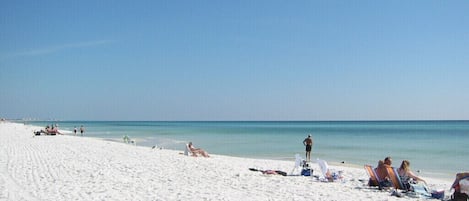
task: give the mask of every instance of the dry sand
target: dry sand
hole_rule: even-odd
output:
[[[295,176],[265,175],[260,172],[250,171],[249,168],[280,170],[290,173],[294,166],[294,158],[290,161],[264,160],[232,157],[212,154],[210,158],[184,156],[182,150],[160,150],[91,138],[65,135],[49,136],[33,136],[33,131],[41,128],[21,124],[4,122],[0,126],[0,200],[169,200],[325,200],[427,200],[423,198],[404,197],[400,198],[391,195],[390,191],[382,191],[368,187],[360,180],[367,180],[368,176],[363,168],[332,166],[332,169],[344,171],[345,181],[335,182],[322,182],[313,177]],[[448,196],[451,182],[425,177],[431,189],[445,189]],[[314,175],[320,175],[320,168],[313,162]]]

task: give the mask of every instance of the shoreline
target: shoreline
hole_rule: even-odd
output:
[[[252,159],[259,160],[272,160],[276,161],[289,162],[294,163],[294,157],[282,157],[276,158],[248,156],[241,156],[221,155],[223,156],[238,158]],[[427,178],[431,178],[440,180],[448,182],[453,182],[454,178],[455,172],[454,175],[447,175],[443,173],[430,173],[426,172],[427,175],[421,176],[418,172],[418,176]],[[338,161],[327,161],[329,165],[340,167],[363,169],[364,171],[364,164],[348,163],[347,162],[343,163]],[[84,137],[97,139],[100,140],[112,142],[125,144],[121,138],[108,138],[96,137],[84,136]],[[78,135],[74,136],[72,131],[68,131],[64,130],[66,135],[77,137],[83,137]],[[129,145],[141,147],[152,148],[152,146],[146,145],[142,145],[138,143],[136,145],[128,144]],[[162,149],[175,151],[179,151],[180,154],[185,150],[168,149],[161,147]],[[138,142],[142,140],[141,138],[131,138]],[[310,163],[316,164],[316,160],[312,160]],[[371,165],[376,168],[376,164],[366,164],[367,165]],[[439,177],[436,175],[442,175]],[[303,157],[301,153],[300,156]],[[215,154],[220,155],[222,154]]]
[[[455,171],[440,167],[441,163],[435,170],[433,164],[416,165],[415,173],[422,177],[430,177],[449,181],[454,179],[454,172],[463,171],[465,168],[453,168]],[[218,154],[243,158],[276,160],[285,161],[294,161],[294,154],[301,154],[305,152],[292,152],[286,156],[284,152],[279,155],[274,152],[269,152],[272,154],[266,155],[267,154],[258,155],[221,153],[213,151]],[[354,161],[347,158],[339,157],[334,157],[332,160],[329,155],[329,159],[326,159],[329,163],[338,166],[354,167],[362,169],[364,164],[376,166],[378,158],[374,157],[370,157],[377,161]],[[138,146],[151,147],[157,145],[161,147],[159,142],[154,143],[157,138],[140,136],[134,133],[136,135],[129,135],[132,139],[136,141]],[[86,137],[94,138],[122,143],[122,135],[127,135],[125,131],[121,136],[87,135]],[[73,126],[70,128],[71,125],[79,125],[81,122],[59,121],[54,121],[54,123],[58,123],[66,125],[65,128],[70,130],[60,130],[64,133],[72,135]],[[176,146],[167,147],[163,145],[165,149],[179,150],[184,146],[184,142],[179,139],[178,140],[180,144]],[[394,165],[399,165],[401,159],[409,159],[401,156],[396,156],[396,162]],[[317,157],[322,159],[327,158],[324,153],[320,153],[319,156],[313,156],[313,163]],[[23,123],[27,125],[34,125],[39,126],[39,124],[35,124],[30,121],[28,122],[16,122],[19,123]],[[103,121],[106,122],[136,122],[134,121]],[[165,122],[195,122],[193,121],[162,121]],[[36,121],[43,123],[53,123],[52,121]],[[209,123],[218,122],[218,121],[201,121]],[[275,121],[255,121],[258,122],[277,122]],[[142,121],[145,122],[163,122],[161,121]],[[222,122],[239,122],[237,121],[220,121]],[[383,158],[387,153],[380,154]],[[425,119],[418,122],[428,122]],[[82,121],[85,122],[90,122],[94,123],[96,121]],[[212,151],[212,149],[208,147],[208,151]],[[392,123],[392,121],[381,121],[384,122],[388,122]],[[363,122],[361,121],[350,121],[353,122]],[[377,122],[375,121],[364,121],[367,122]],[[290,121],[294,123],[298,121]],[[444,123],[448,121],[440,121]],[[118,129],[114,132],[118,133]],[[456,120],[459,121],[466,121],[464,120]],[[343,160],[346,164],[342,163]],[[334,156],[340,156],[339,154]]]
[[[183,150],[152,149],[145,146],[136,146],[90,137],[78,137],[71,135],[45,136],[33,136],[32,131],[41,127],[4,122],[0,126],[0,132],[3,139],[0,143],[0,200],[95,200],[99,199],[112,200],[236,200],[245,196],[249,200],[348,200],[352,197],[356,200],[419,200],[424,198],[413,198],[409,197],[399,198],[390,195],[389,191],[381,191],[366,186],[362,180],[367,180],[368,176],[363,168],[343,166],[331,163],[331,169],[344,171],[345,182],[319,182],[312,177],[294,176],[264,175],[258,172],[249,171],[249,168],[279,170],[290,173],[294,166],[294,161],[245,158],[211,154],[211,158],[190,157],[180,154]],[[425,178],[431,189],[445,190],[448,196],[451,182],[434,178]],[[312,166],[314,175],[320,175],[320,170],[315,162]]]
[[[426,172],[417,172],[417,176],[428,178],[432,178],[442,180],[448,182],[454,182],[454,176],[456,173],[452,174],[448,174],[440,172],[430,172],[424,171]],[[247,156],[227,155],[219,154],[215,155],[221,155],[230,157],[241,158],[251,159],[264,160],[270,160],[288,162],[294,162],[294,157],[277,157]],[[359,169],[364,169],[364,165],[371,165],[376,168],[376,164],[365,164],[349,163],[345,161],[343,163],[339,161],[333,161],[327,160],[328,164],[331,165],[341,167],[347,167]],[[96,139],[101,140],[125,144],[121,138],[111,138],[95,137],[85,136],[87,137]],[[143,147],[151,148],[153,146],[147,145],[144,143],[137,143],[144,141],[142,138],[133,138],[131,139],[136,140],[137,144],[136,146]],[[163,147],[163,149],[169,150],[182,151],[175,149],[170,149],[172,148],[167,149]],[[312,163],[316,164],[316,160],[312,158]],[[69,133],[70,136],[74,136],[71,131]],[[305,157],[300,153],[299,153],[302,158]],[[399,166],[399,163],[394,164]],[[77,135],[76,137],[82,137]]]

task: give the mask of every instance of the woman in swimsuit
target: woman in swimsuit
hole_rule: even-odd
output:
[[[426,181],[423,179],[415,175],[410,169],[410,162],[407,160],[403,160],[400,167],[397,171],[403,183],[407,187],[408,184],[412,182],[412,180],[418,182],[416,181],[421,181],[426,184]]]

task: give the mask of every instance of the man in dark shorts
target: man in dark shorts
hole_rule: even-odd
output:
[[[304,146],[306,146],[306,159],[307,161],[311,161],[310,157],[311,153],[312,145],[313,145],[313,141],[311,137],[311,134],[309,134],[307,138],[303,141]]]
[[[81,136],[83,136],[85,131],[85,127],[84,129],[83,125],[81,125],[80,130]]]

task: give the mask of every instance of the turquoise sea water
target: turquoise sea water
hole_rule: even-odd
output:
[[[469,121],[278,121],[265,121],[207,122],[172,122],[150,121],[74,121],[40,122],[27,122],[27,123],[40,126],[55,123],[59,124],[60,129],[73,131],[74,126],[84,125],[86,129],[85,136],[121,141],[124,134],[137,140],[137,145],[150,147],[154,145],[168,149],[183,150],[186,142],[192,141],[196,147],[205,148],[209,153],[243,157],[289,160],[294,160],[294,154],[299,153],[304,157],[303,139],[309,134],[313,134],[314,144],[312,154],[312,159],[321,158],[333,163],[338,163],[343,161],[347,164],[361,165],[366,164],[376,165],[378,160],[383,159],[387,156],[393,157],[393,166],[399,166],[403,159],[410,160],[413,171],[421,170],[420,175],[440,178],[453,179],[456,172],[469,171]]]

